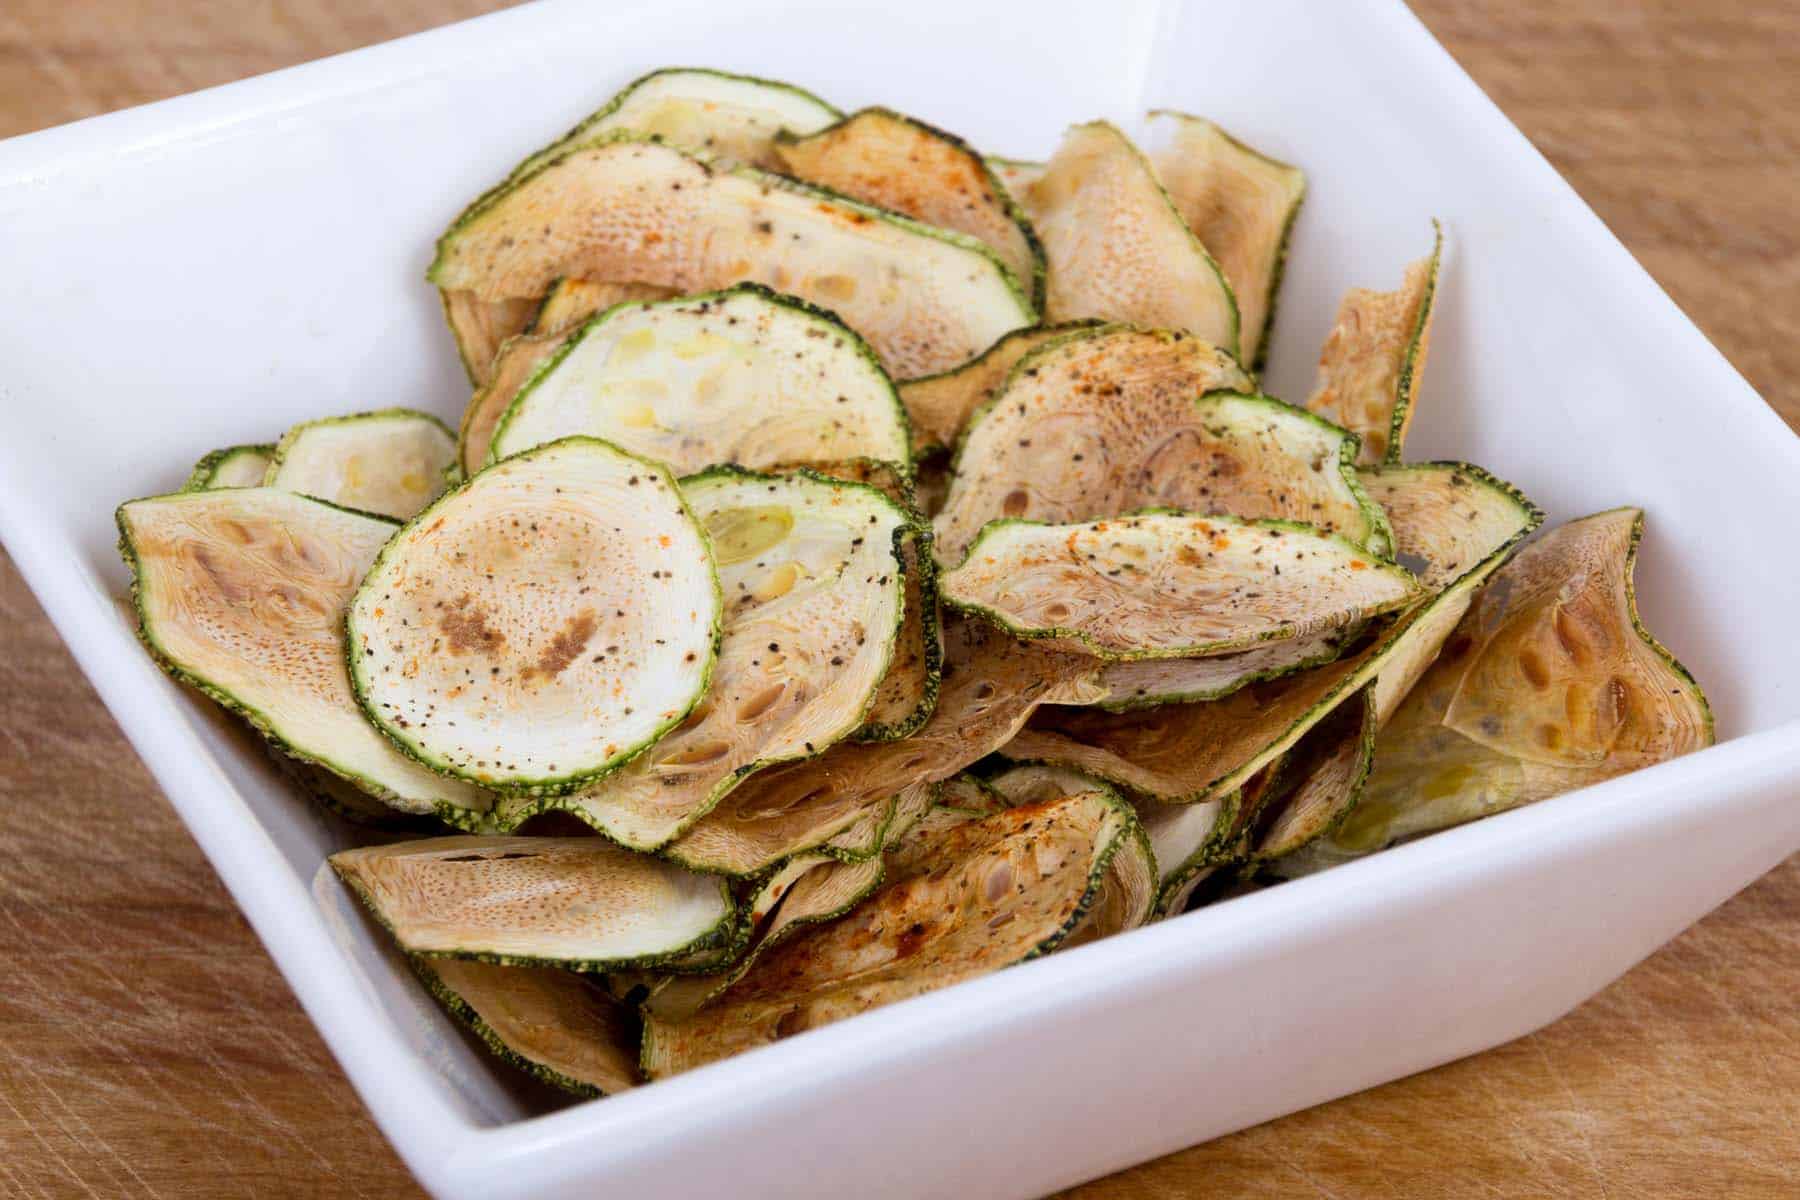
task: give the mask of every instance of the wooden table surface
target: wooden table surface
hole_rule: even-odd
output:
[[[11,634],[0,660],[0,1189],[3,1197],[394,1197],[418,1195],[209,867],[82,677],[10,565],[0,555],[0,619]],[[1572,1015],[1538,1034],[1481,1056],[1237,1134],[1079,1189],[1082,1200],[1164,1197],[1800,1197],[1800,857],[1763,879]],[[1790,424],[1800,414],[1800,3],[1418,0],[1426,22]],[[489,0],[0,0],[0,137],[222,82],[497,8]]]

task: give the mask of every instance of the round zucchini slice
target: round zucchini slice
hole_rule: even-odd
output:
[[[542,296],[558,276],[637,280],[693,294],[756,281],[832,309],[869,342],[889,371],[901,379],[941,371],[970,359],[1008,331],[1034,323],[1036,313],[1007,269],[979,242],[776,175],[689,154],[659,142],[619,135],[569,150],[478,202],[443,236],[429,278],[447,292],[471,292],[485,301]]]
[[[403,520],[409,519],[443,491],[446,470],[455,459],[455,440],[443,423],[429,414],[410,409],[397,408],[301,423],[288,430],[274,449],[263,481],[264,485],[305,494],[346,507]]]
[[[285,491],[257,487],[191,492],[128,502],[118,510],[121,552],[131,570],[141,638],[166,671],[244,717],[285,753],[330,770],[402,812],[434,814],[461,825],[477,819],[492,806],[492,795],[462,782],[442,778],[402,755],[361,716],[346,670],[342,632],[345,610],[367,569],[397,529],[393,522]]]
[[[1400,289],[1386,293],[1357,288],[1346,294],[1321,352],[1318,380],[1306,406],[1358,433],[1362,437],[1361,461],[1399,463],[1414,410],[1419,381],[1425,366],[1444,241],[1442,227],[1434,223],[1434,246],[1430,255],[1408,266]]]
[[[756,469],[863,459],[908,463],[910,435],[895,389],[863,341],[829,313],[752,284],[711,295],[616,307],[589,322],[521,388],[494,433],[489,457],[495,461],[575,433],[604,438],[628,450],[667,463],[680,475],[725,462]]]
[[[1380,849],[1386,845],[1576,789],[1709,746],[1715,741],[1711,707],[1693,678],[1643,626],[1637,612],[1631,574],[1642,529],[1642,512],[1627,507],[1568,522],[1525,549],[1491,578],[1438,657],[1377,737],[1374,764],[1361,804],[1332,835],[1278,866],[1296,875]]]
[[[1053,638],[1109,661],[1220,655],[1280,640],[1313,638],[1407,606],[1421,595],[1420,585],[1409,572],[1341,539],[1286,521],[1240,521],[1226,517],[1152,511],[1070,526],[1001,519],[986,525],[961,565],[942,578],[944,601],[1025,638]]]
[[[807,135],[842,118],[842,112],[805,89],[779,81],[709,69],[663,68],[636,79],[554,143],[530,156],[512,172],[513,179],[531,172],[569,148],[621,129],[658,137],[681,148],[714,153],[743,162],[766,166],[778,166],[769,153],[772,141],[783,129]]]
[[[1006,809],[982,818],[939,810],[916,828],[888,856],[886,883],[839,921],[814,926],[760,956],[748,972],[712,1003],[680,1021],[646,1016],[643,1062],[648,1076],[660,1078],[893,1002],[960,982],[1055,950],[1077,937],[1103,936],[1142,920],[1148,907],[1111,899],[1106,891],[1113,860],[1119,853],[1149,856],[1138,825],[1126,806],[1104,791],[1088,791],[1049,802]],[[1086,921],[1090,911],[1104,914],[1104,921]]]
[[[1243,144],[1208,119],[1165,110],[1149,114],[1165,135],[1150,156],[1156,174],[1189,228],[1215,259],[1231,287],[1239,312],[1240,360],[1260,374],[1267,357],[1268,333],[1272,323],[1291,232],[1305,195],[1306,179],[1301,169],[1272,159]]]
[[[1368,634],[1345,654],[1328,664],[1240,689],[1221,699],[1118,714],[1047,708],[1004,751],[1009,758],[1061,762],[1143,795],[1177,804],[1213,799],[1245,784],[1254,773],[1292,749],[1304,734],[1370,681],[1378,681],[1374,701],[1383,712],[1389,692],[1402,694],[1422,664],[1429,663],[1471,594],[1542,517],[1516,490],[1464,464],[1428,464],[1378,471],[1383,496],[1394,502],[1394,538],[1400,560],[1415,564],[1427,586],[1445,589]],[[1471,529],[1481,530],[1486,544],[1471,539]]]
[[[722,940],[733,926],[734,908],[726,882],[622,849],[602,838],[492,837],[454,836],[359,847],[330,855],[331,866],[408,954],[470,959],[510,966],[553,965],[586,971],[656,963]]]
[[[215,489],[260,486],[275,448],[272,444],[254,444],[229,447],[213,451],[202,457],[193,468],[182,491],[199,491]]]
[[[625,846],[650,852],[672,840],[757,771],[818,753],[859,729],[892,655],[901,617],[902,581],[899,540],[908,528],[908,516],[872,488],[811,475],[771,476],[720,467],[682,481],[682,495],[709,535],[726,603],[722,641],[708,692],[677,729],[599,783],[571,794],[506,806],[509,823],[551,806],[568,811]]]
[[[574,790],[623,764],[681,723],[706,693],[719,637],[722,602],[708,541],[666,469],[596,439],[570,438],[521,454],[485,471],[423,511],[384,548],[349,606],[346,623],[352,680],[364,711],[394,742],[432,768],[506,792],[544,795]]]
[[[1093,317],[1191,333],[1237,358],[1240,316],[1230,283],[1204,245],[1189,228],[1142,153],[1117,128],[1103,121],[1073,126],[1037,180],[1025,191],[1025,202],[1049,262],[1045,319],[1061,321]]]
[[[1116,328],[1070,334],[1023,357],[998,395],[971,420],[958,451],[950,491],[935,522],[940,563],[955,565],[984,524],[1005,517],[1060,523],[1104,519],[1147,506],[1248,518],[1277,518],[1305,522],[1385,554],[1389,544],[1385,518],[1364,494],[1355,474],[1355,437],[1307,412],[1268,397],[1212,389],[1239,386],[1242,372],[1215,348],[1178,333]]]
[[[832,125],[802,136],[784,131],[776,136],[772,149],[781,169],[800,179],[940,227],[964,233],[987,244],[1041,306],[1044,292],[1044,258],[1032,225],[982,157],[957,136],[886,108],[864,108]]]
[[[627,1011],[590,977],[558,967],[506,966],[480,961],[414,957],[409,960],[429,991],[496,1055],[535,1078],[576,1095],[588,1097],[619,1093],[639,1083],[637,1031]]]
[[[994,396],[1021,358],[1037,348],[1068,333],[1101,325],[1097,322],[1089,321],[1030,327],[1007,334],[977,358],[945,372],[905,382],[899,389],[913,432],[915,454],[954,447],[969,419]]]
[[[752,875],[791,855],[809,851],[876,817],[885,823],[895,795],[948,778],[1008,742],[1034,710],[1063,683],[1092,673],[1091,657],[1017,641],[982,623],[964,621],[947,624],[944,682],[933,717],[911,737],[891,742],[841,743],[814,759],[761,772],[731,794],[665,851],[674,859],[696,869],[735,875]]]

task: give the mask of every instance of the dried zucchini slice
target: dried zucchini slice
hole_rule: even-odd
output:
[[[736,875],[754,874],[793,854],[812,850],[875,814],[884,814],[894,798],[913,786],[944,780],[1008,742],[1030,715],[1060,685],[1091,673],[1092,658],[1016,641],[977,621],[947,623],[944,682],[933,717],[911,737],[888,742],[841,743],[816,758],[758,774],[737,789],[666,851],[674,859],[697,869]]]
[[[580,1096],[615,1094],[639,1083],[636,1030],[628,1014],[594,979],[559,967],[509,966],[470,960],[413,957],[410,961],[430,992],[500,1058],[542,1081]]]
[[[1306,406],[1358,433],[1362,439],[1362,462],[1400,462],[1429,348],[1430,331],[1443,248],[1443,231],[1434,221],[1434,246],[1430,255],[1408,266],[1400,289],[1385,293],[1356,288],[1346,294],[1321,352],[1318,382]]]
[[[621,129],[657,137],[685,149],[703,151],[758,165],[776,166],[770,155],[771,142],[783,129],[807,135],[842,118],[838,109],[804,89],[783,82],[708,69],[663,68],[636,79],[556,142],[529,157],[512,172],[512,179],[531,172],[569,148]]]
[[[1387,521],[1363,493],[1354,469],[1355,437],[1311,414],[1273,399],[1223,390],[1243,383],[1242,372],[1216,349],[1179,333],[1115,328],[1074,333],[1037,349],[1020,361],[997,397],[970,421],[958,452],[950,492],[935,522],[940,563],[955,565],[984,524],[1005,517],[1060,523],[1108,518],[1143,507],[1169,507],[1198,513],[1301,521],[1367,546],[1378,555],[1388,551]]]
[[[1569,522],[1522,551],[1484,587],[1436,662],[1404,701],[1376,741],[1375,763],[1361,804],[1342,827],[1291,866],[1294,874],[1380,849],[1394,841],[1435,831],[1575,789],[1709,746],[1715,738],[1710,705],[1692,677],[1644,627],[1636,611],[1632,576],[1643,513],[1627,507]]]
[[[1006,334],[980,356],[960,366],[938,374],[907,381],[900,386],[900,395],[912,425],[914,453],[923,454],[934,449],[953,447],[970,418],[993,397],[1022,357],[1048,342],[1075,331],[1099,326],[1100,322],[1089,321],[1030,327]]]
[[[1135,927],[1151,916],[1159,889],[1161,856],[1168,847],[1166,836],[1159,845],[1158,832],[1148,826],[1146,806],[1140,803],[1131,806],[1142,827],[1142,841],[1134,853],[1121,853],[1114,858],[1107,883],[1107,904],[1121,904],[1133,914],[1121,926],[1106,918],[1099,919],[1106,928]],[[1090,791],[1099,791],[1116,796],[1110,785],[1081,773],[1046,764],[1020,764],[988,779],[984,785],[1000,806],[1011,807],[1048,802]]]
[[[903,378],[938,372],[968,360],[1010,330],[1034,323],[1035,312],[1011,275],[984,244],[751,167],[735,167],[659,143],[618,135],[565,153],[477,202],[442,236],[430,279],[448,292],[472,292],[485,301],[541,296],[558,276],[638,280],[692,294],[753,280],[832,309],[869,341],[890,372]]]
[[[1393,506],[1395,548],[1402,562],[1414,563],[1427,588],[1443,588],[1333,662],[1272,681],[1255,683],[1212,702],[1166,705],[1137,714],[1047,709],[1004,750],[1009,758],[1060,762],[1147,796],[1174,804],[1213,799],[1245,784],[1255,772],[1287,752],[1310,729],[1366,684],[1378,680],[1374,699],[1380,712],[1390,689],[1403,694],[1407,676],[1429,662],[1470,595],[1542,517],[1516,490],[1465,464],[1428,464],[1370,472],[1369,479]]]
[[[886,108],[864,108],[832,125],[802,136],[783,131],[774,138],[773,153],[783,170],[800,179],[940,227],[970,235],[989,246],[1040,306],[1044,295],[1044,257],[1031,224],[981,156],[957,136]]]
[[[348,609],[346,621],[352,681],[365,712],[398,746],[438,770],[511,793],[549,794],[577,789],[621,765],[682,722],[706,693],[716,651],[723,605],[708,541],[666,469],[592,438],[571,438],[526,452],[488,469],[426,509],[383,548]]]
[[[445,316],[470,382],[478,387],[486,383],[491,376],[494,360],[505,342],[526,330],[539,306],[538,298],[527,296],[484,300],[470,290],[445,290],[440,293]]]
[[[288,430],[273,451],[262,484],[308,495],[357,510],[407,521],[444,490],[444,472],[455,459],[455,438],[438,418],[412,409],[395,408],[301,423]]]
[[[1229,282],[1203,244],[1189,228],[1143,155],[1117,128],[1103,121],[1073,126],[1039,178],[1025,192],[1025,202],[1049,262],[1045,317],[1052,322],[1093,317],[1164,329],[1184,330],[1238,357],[1239,313]]]
[[[361,579],[397,527],[393,522],[273,488],[233,488],[130,501],[118,510],[121,552],[134,576],[133,592],[142,639],[164,669],[248,720],[285,753],[337,773],[393,807],[411,813],[437,813],[453,823],[468,823],[490,808],[493,796],[465,783],[442,778],[400,754],[360,713],[346,672],[342,631],[345,609]]]
[[[709,535],[726,603],[723,634],[709,690],[680,727],[599,783],[571,794],[503,805],[507,827],[547,807],[568,811],[625,846],[651,852],[678,836],[749,776],[780,763],[810,757],[857,730],[890,660],[902,617],[901,540],[909,528],[907,515],[873,488],[807,475],[771,476],[717,467],[680,483],[686,501]]]
[[[521,388],[493,435],[489,458],[495,461],[576,433],[604,438],[629,451],[665,462],[680,475],[725,462],[756,469],[863,458],[908,463],[910,436],[896,391],[867,346],[831,314],[749,284],[711,295],[616,307],[589,322]]]
[[[272,444],[254,444],[229,447],[213,451],[204,456],[195,464],[182,491],[198,491],[214,489],[260,486],[275,448]]]
[[[1240,360],[1260,374],[1267,357],[1267,346],[1291,232],[1306,192],[1304,171],[1256,152],[1205,118],[1167,110],[1150,113],[1169,133],[1150,158],[1158,177],[1192,232],[1213,256],[1231,287],[1239,312]]]
[[[732,928],[735,909],[725,882],[622,849],[602,838],[494,837],[454,836],[360,847],[330,855],[331,866],[408,954],[472,959],[509,966],[553,965],[581,971],[652,964],[720,941]]]
[[[1089,791],[1050,802],[1006,809],[989,816],[923,821],[887,858],[887,883],[845,917],[807,930],[760,957],[750,971],[715,1001],[682,1021],[647,1014],[643,1060],[648,1077],[663,1077],[880,1006],[985,974],[1057,950],[1075,935],[1102,936],[1142,920],[1148,903],[1133,907],[1106,894],[1114,857],[1122,853],[1149,857],[1140,829],[1126,806],[1103,791]],[[1103,922],[1085,922],[1091,910],[1106,914]]]
[[[1016,520],[993,521],[983,529],[961,566],[942,577],[945,603],[993,622],[1018,637],[1055,639],[1108,661],[1221,655],[1280,640],[1311,638],[1405,607],[1420,597],[1420,583],[1407,571],[1339,538],[1287,521],[1240,521],[1227,517],[1150,510],[1102,521],[1056,526]]]

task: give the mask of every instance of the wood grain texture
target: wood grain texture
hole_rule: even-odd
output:
[[[206,863],[81,676],[11,567],[0,557],[0,620],[10,635],[0,661],[0,1197],[400,1197],[418,1195]],[[1800,860],[1791,860],[1569,1017],[1540,1033],[1484,1055],[1244,1132],[1076,1190],[1082,1200],[1192,1197],[1788,1197],[1800,1195]],[[1787,420],[1800,423],[1800,222],[1800,3],[1421,0],[1420,15]],[[237,78],[499,7],[489,0],[98,0],[7,0],[0,4],[0,137]]]

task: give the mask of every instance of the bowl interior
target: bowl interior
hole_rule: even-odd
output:
[[[49,602],[59,623],[102,613],[107,627],[78,649],[88,670],[147,671],[116,605],[127,578],[114,550],[113,506],[125,498],[178,488],[192,460],[218,445],[271,440],[296,419],[396,405],[424,407],[454,422],[469,394],[425,274],[435,235],[469,197],[639,73],[668,63],[704,63],[792,80],[847,109],[877,102],[912,112],[1006,156],[1047,156],[1066,123],[1099,115],[1134,126],[1147,106],[1206,113],[1257,147],[1307,168],[1311,188],[1292,248],[1266,384],[1275,395],[1304,400],[1321,340],[1346,287],[1395,287],[1405,264],[1429,250],[1432,217],[1443,219],[1452,243],[1411,457],[1469,459],[1520,485],[1557,520],[1624,503],[1643,505],[1650,523],[1637,580],[1645,619],[1709,689],[1723,739],[1772,728],[1800,716],[1800,649],[1782,602],[1800,594],[1784,518],[1800,501],[1795,439],[1631,266],[1604,231],[1494,118],[1441,104],[1383,41],[1407,16],[1381,8],[1240,2],[1188,5],[1018,4],[981,6],[914,0],[903,22],[876,8],[848,17],[841,3],[720,6],[686,3],[563,4],[510,13],[334,62],[0,146],[0,252],[9,283],[0,330],[0,393],[14,426],[0,449],[10,530],[81,582]],[[558,1103],[491,1065],[438,1012],[319,864],[346,831],[297,804],[253,740],[173,685],[152,692],[203,743],[214,771],[313,894],[352,976],[439,1080],[444,1100],[473,1125],[501,1124]]]

